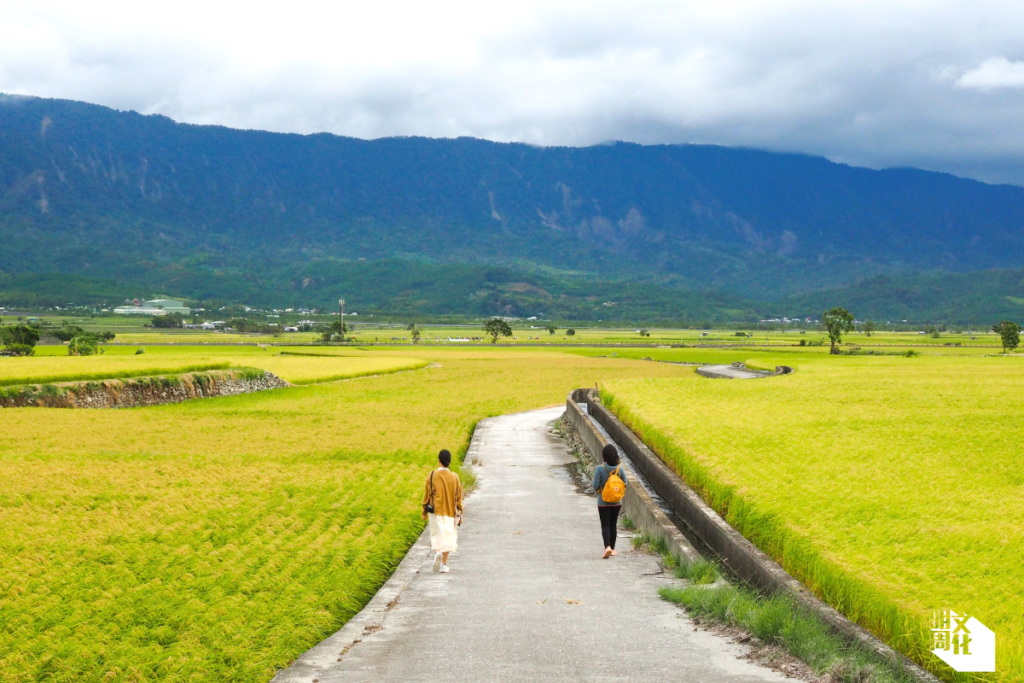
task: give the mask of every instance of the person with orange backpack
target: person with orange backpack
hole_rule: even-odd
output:
[[[617,521],[627,486],[625,473],[621,467],[617,447],[609,443],[602,450],[603,463],[595,469],[592,487],[597,494],[597,501],[605,549],[602,557],[606,559],[617,554],[615,548],[617,533]]]

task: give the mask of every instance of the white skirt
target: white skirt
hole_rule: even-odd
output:
[[[456,519],[453,517],[438,515],[431,513],[428,516],[428,524],[430,533],[431,545],[432,550],[436,552],[450,552],[456,550],[457,546],[457,532]]]

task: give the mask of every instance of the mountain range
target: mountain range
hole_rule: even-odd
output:
[[[536,146],[471,139],[388,138],[369,141],[326,134],[297,135],[193,125],[71,101],[0,95],[0,302],[18,304],[111,299],[157,291],[191,298],[263,305],[327,305],[341,296],[367,310],[420,314],[537,315],[566,319],[676,321],[813,314],[826,305],[847,305],[861,317],[970,321],[1019,316],[1024,304],[1024,189],[912,169],[869,170],[808,156],[704,145],[642,145],[618,143],[581,148]]]

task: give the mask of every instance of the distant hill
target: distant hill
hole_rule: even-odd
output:
[[[834,305],[842,305],[855,312],[860,319],[925,322],[931,321],[968,322],[996,322],[1004,320],[1024,321],[1024,270],[990,270],[970,273],[953,273],[931,272],[898,277],[880,276],[864,280],[849,287],[802,294],[790,297],[783,301],[759,306],[759,310],[823,311]]]
[[[562,308],[569,315],[590,315],[608,299],[635,297],[636,306],[666,319],[720,313],[758,315],[761,300],[821,304],[811,292],[842,288],[876,276],[916,279],[918,271],[964,272],[1024,266],[1024,187],[988,185],[943,174],[907,169],[872,171],[805,156],[697,145],[645,146],[622,143],[584,148],[543,148],[470,139],[393,138],[367,141],[324,134],[301,136],[193,125],[71,101],[0,95],[0,271],[15,278],[54,273],[167,289],[183,296],[302,303],[336,299],[340,285],[347,297],[399,308],[461,309],[476,314]],[[884,297],[886,288],[864,283],[855,292]],[[923,316],[931,304],[906,304]],[[581,294],[596,282],[600,293]],[[530,299],[540,289],[552,298]],[[442,291],[431,283],[453,282]]]

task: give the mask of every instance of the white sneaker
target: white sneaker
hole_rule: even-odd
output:
[[[450,570],[447,564],[442,564],[441,568],[439,569],[440,573],[448,573]]]
[[[437,552],[435,555],[432,567],[432,572],[438,572],[442,565],[442,561],[443,557],[441,552]]]

